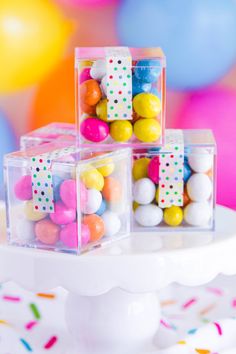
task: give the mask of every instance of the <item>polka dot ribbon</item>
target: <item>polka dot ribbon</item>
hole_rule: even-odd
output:
[[[107,96],[108,104],[107,102],[108,119],[109,121],[114,120],[128,120],[132,119],[132,60],[130,52],[128,47],[109,47],[105,49],[106,57],[106,68],[107,78],[106,82],[107,88]]]
[[[173,205],[178,206],[183,206],[184,175],[184,145],[183,134],[182,130],[169,130],[166,134],[165,140],[165,144],[160,150],[159,180],[159,207],[164,208],[169,207]]]
[[[63,156],[69,155],[75,152],[76,150],[75,146],[70,146],[65,148],[56,150],[49,153],[46,153],[32,157],[30,166],[32,179],[32,183],[33,205],[35,211],[42,212],[53,213],[54,211],[53,183],[52,179],[53,175],[51,170],[52,162],[59,158]]]

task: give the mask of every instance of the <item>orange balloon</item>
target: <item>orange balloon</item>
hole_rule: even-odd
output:
[[[61,62],[51,74],[41,83],[36,92],[32,105],[29,118],[29,129],[32,130],[53,122],[60,122],[75,123],[75,108],[74,89],[75,85],[74,80],[74,56],[70,56]]]
[[[81,102],[86,105],[92,106],[96,105],[99,101],[101,99],[102,95],[101,89],[97,81],[93,79],[91,79],[83,82],[80,86],[80,94]]]
[[[89,229],[90,233],[90,242],[98,241],[99,240],[104,236],[105,232],[105,226],[104,222],[102,218],[95,214],[91,214],[91,215],[84,216],[83,220],[83,224],[87,225]]]
[[[120,182],[120,181],[113,177],[106,177],[104,181],[104,186],[102,192],[104,198],[109,202],[119,202],[122,197],[122,188]]]

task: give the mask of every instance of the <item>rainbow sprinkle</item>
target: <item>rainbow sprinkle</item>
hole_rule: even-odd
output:
[[[49,299],[54,299],[56,296],[53,294],[39,293],[35,294],[39,297]]]
[[[37,304],[31,303],[29,306],[34,316],[37,320],[41,319],[41,315],[39,311],[37,306],[35,305]]]
[[[25,325],[25,327],[27,330],[31,330],[34,326],[38,324],[38,322],[36,321],[32,321],[28,323]]]
[[[223,334],[221,326],[216,322],[213,323],[217,329],[219,335],[221,336]]]
[[[21,300],[21,298],[19,297],[17,297],[5,295],[3,296],[3,300],[7,301],[16,302],[20,302]]]
[[[187,309],[191,306],[195,304],[197,301],[197,299],[195,298],[193,298],[189,300],[184,304],[182,305],[182,309]]]
[[[32,352],[33,351],[31,347],[27,341],[25,339],[21,338],[20,337],[20,341],[26,349],[27,351]]]
[[[44,346],[45,349],[49,349],[53,347],[57,341],[59,339],[55,336],[54,336],[49,339],[49,340]]]

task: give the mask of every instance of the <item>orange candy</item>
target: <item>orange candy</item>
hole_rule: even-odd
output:
[[[96,105],[94,106],[90,106],[81,102],[81,107],[82,113],[85,113],[89,115],[94,116],[96,115]]]
[[[119,202],[122,196],[122,188],[120,182],[116,178],[112,177],[106,177],[104,181],[104,186],[102,192],[104,198],[109,202]]]
[[[188,195],[187,190],[188,189],[184,188],[183,201],[185,207],[188,203],[189,205],[190,199]]]
[[[102,92],[100,87],[97,81],[93,79],[91,79],[83,82],[80,86],[80,94],[81,100],[83,105],[87,105],[92,106],[96,105],[102,97]]]
[[[102,218],[95,214],[91,214],[91,215],[84,216],[83,220],[83,224],[87,225],[89,229],[90,233],[90,242],[94,242],[99,240],[104,236],[105,232],[105,226],[104,222]]]

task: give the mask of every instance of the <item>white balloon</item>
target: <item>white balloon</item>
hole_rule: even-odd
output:
[[[161,223],[161,222],[163,218],[163,213],[162,209],[157,206],[153,204],[148,204],[150,205],[142,205],[138,207],[137,208],[134,213],[134,217],[138,224],[142,225],[147,227],[156,226]]]
[[[105,76],[106,72],[106,64],[105,60],[101,59],[99,59],[94,62],[90,70],[90,75],[93,79],[98,80],[100,80]]]
[[[211,197],[213,188],[212,186],[212,182],[208,176],[202,173],[194,173],[189,179],[187,183],[187,191],[189,196],[192,201],[201,202],[206,201]]]
[[[208,202],[192,202],[186,206],[184,210],[184,219],[187,224],[194,226],[206,226],[210,221],[212,214],[212,209]]]
[[[105,214],[101,215],[105,225],[105,236],[110,237],[111,237],[117,234],[120,230],[121,226],[121,222],[117,214],[111,211],[108,210],[103,213]]]
[[[148,178],[142,178],[140,179],[134,183],[133,194],[133,199],[139,204],[144,204],[142,205],[150,204],[153,200],[155,196],[156,191],[155,184]]]
[[[209,153],[206,149],[198,147],[193,149],[192,150],[188,157],[188,162],[193,171],[200,173],[204,173],[208,171],[212,168],[213,164],[213,155]]]
[[[102,201],[102,195],[98,190],[94,189],[88,189],[87,192],[87,198],[86,202],[84,206],[82,206],[82,212],[86,214],[92,214],[96,213],[99,209],[101,205]]]

